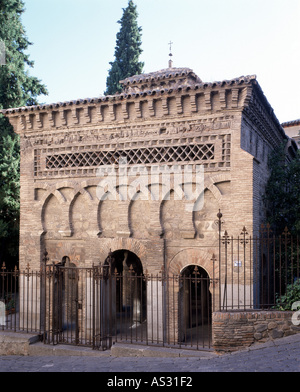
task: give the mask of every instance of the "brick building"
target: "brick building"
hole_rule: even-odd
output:
[[[298,119],[296,120],[283,123],[282,122],[282,126],[284,130],[287,135],[288,136],[296,141],[298,145],[298,148],[300,148],[300,119]]]
[[[255,235],[264,219],[263,193],[268,176],[267,160],[270,152],[288,138],[273,112],[255,76],[249,76],[205,84],[190,68],[171,68],[156,72],[134,76],[122,81],[123,92],[117,95],[59,103],[3,110],[21,139],[21,199],[20,268],[39,270],[46,248],[50,261],[76,267],[90,267],[104,262],[111,250],[116,270],[125,275],[130,264],[137,274],[156,274],[162,271],[168,274],[183,274],[196,265],[206,278],[213,278],[212,256],[218,253],[218,228],[216,224],[218,210],[222,211],[224,222],[223,229],[233,236],[239,235],[242,227],[246,226],[248,234]],[[184,185],[183,172],[189,174],[190,195]],[[199,180],[203,188],[192,188]],[[247,290],[251,293],[251,277],[247,284]]]

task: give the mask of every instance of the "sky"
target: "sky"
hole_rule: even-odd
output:
[[[256,75],[259,83],[280,122],[292,121],[300,118],[300,0],[134,0],[138,11],[138,23],[142,28],[142,53],[140,60],[145,63],[144,73],[153,72],[168,67],[169,55],[169,42],[172,41],[173,67],[190,67],[204,82],[221,81],[247,75]],[[51,103],[102,96],[106,88],[106,80],[110,66],[109,62],[113,61],[117,34],[120,28],[119,21],[129,0],[24,0],[25,8],[22,20],[26,35],[32,44],[27,51],[35,64],[30,74],[37,77],[47,86],[50,95],[39,97],[40,103]]]

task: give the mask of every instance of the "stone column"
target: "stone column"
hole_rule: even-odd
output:
[[[147,318],[148,338],[148,342],[152,341],[156,343],[163,341],[164,335],[164,325],[165,325],[163,313],[164,305],[164,293],[163,282],[158,276],[147,278]]]

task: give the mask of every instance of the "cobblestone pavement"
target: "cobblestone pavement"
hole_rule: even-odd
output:
[[[118,357],[112,356],[107,353],[96,357],[78,356],[0,356],[0,372],[103,372],[107,373],[126,372],[130,372],[141,373],[134,377],[143,378],[142,373],[150,372],[159,373],[167,373],[214,372],[300,372],[300,334],[278,340],[261,346],[257,348],[219,356],[214,353],[200,353],[196,356],[187,358],[181,357],[174,358],[152,357]],[[113,375],[105,374],[106,379],[113,377]]]

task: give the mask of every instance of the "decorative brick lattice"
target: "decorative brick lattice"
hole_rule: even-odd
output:
[[[225,166],[230,167],[231,151],[231,135],[224,135],[222,139],[222,161],[225,163],[221,166]]]
[[[67,153],[48,156],[46,158],[46,169],[56,169],[78,167],[95,167],[105,165],[117,164],[120,158],[127,158],[127,165],[144,164],[154,164],[176,162],[193,162],[214,159],[214,144],[204,144],[200,145],[194,144],[181,146],[170,146],[143,148],[117,151],[91,151]]]

